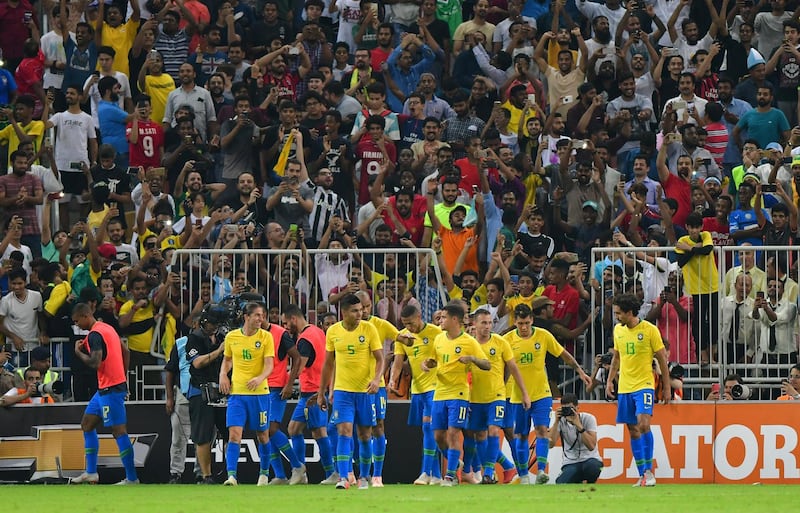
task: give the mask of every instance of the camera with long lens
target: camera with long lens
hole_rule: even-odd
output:
[[[670,378],[675,379],[681,379],[685,376],[685,371],[684,367],[678,364],[671,364],[669,368],[669,374]]]
[[[561,417],[570,417],[574,415],[575,415],[575,409],[571,406],[562,406],[560,410],[560,413]]]
[[[737,383],[731,387],[731,397],[735,400],[745,400],[749,399],[751,394],[751,390],[749,386],[742,384]]]
[[[64,385],[62,381],[53,381],[45,384],[41,383],[37,384],[35,389],[31,396],[34,397],[41,397],[45,395],[61,395],[64,390]]]

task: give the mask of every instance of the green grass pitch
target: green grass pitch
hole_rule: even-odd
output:
[[[494,486],[462,485],[452,488],[405,485],[388,485],[382,489],[358,490],[337,490],[319,485],[270,487],[258,487],[243,484],[237,487],[186,485],[145,485],[126,487],[102,485],[69,486],[61,485],[34,486],[12,485],[0,487],[4,511],[29,511],[34,504],[46,505],[61,512],[118,513],[144,512],[151,513],[182,513],[271,511],[301,513],[365,512],[386,513],[478,513],[541,511],[561,511],[584,512],[593,511],[657,513],[720,512],[728,513],[745,510],[749,513],[774,512],[796,502],[797,490],[794,486],[714,485],[662,485],[643,489],[619,484],[539,486]]]

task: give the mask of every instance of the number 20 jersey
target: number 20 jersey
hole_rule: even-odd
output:
[[[516,329],[504,336],[511,346],[515,361],[523,378],[526,389],[532,402],[544,398],[552,396],[545,368],[545,359],[548,352],[556,357],[560,357],[564,349],[556,340],[550,332],[542,328],[534,327],[532,335],[526,338],[521,337]],[[520,389],[515,382],[511,396],[511,403],[518,404],[522,403],[522,395]]]

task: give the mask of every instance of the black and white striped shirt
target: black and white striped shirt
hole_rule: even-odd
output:
[[[338,209],[340,215],[345,222],[350,222],[347,206],[344,199],[330,189],[326,189],[320,186],[313,184],[309,181],[308,185],[311,186],[314,192],[313,199],[314,205],[309,216],[310,233],[306,235],[319,243],[326,230],[330,221],[334,214]]]

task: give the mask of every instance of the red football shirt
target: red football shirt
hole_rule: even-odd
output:
[[[130,166],[143,166],[145,170],[151,167],[161,167],[161,150],[164,145],[164,134],[162,124],[148,120],[144,121],[138,121],[138,139],[136,144],[129,143],[129,156]],[[132,127],[132,123],[127,124],[126,136],[130,137]]]
[[[411,235],[411,239],[418,247],[421,242],[424,229],[424,221],[427,210],[427,203],[425,197],[420,195],[416,195],[413,200],[409,217],[406,219],[397,214],[398,219],[405,228]],[[384,222],[393,232],[393,242],[399,242],[399,238],[394,231],[396,227],[388,213],[384,211],[382,218]],[[392,208],[395,208],[396,202],[396,197],[389,198],[389,203]]]
[[[360,164],[360,183],[358,199],[360,205],[363,205],[370,201],[369,180],[369,175],[376,175],[380,173],[380,169],[383,162],[383,154],[377,144],[371,138],[363,138],[357,145],[355,154]],[[397,161],[397,156],[395,146],[393,143],[386,141],[386,149],[390,159],[393,163]]]
[[[569,313],[573,314],[570,322],[568,328],[573,329],[577,326],[579,313],[580,299],[578,292],[571,286],[567,284],[561,291],[557,290],[556,286],[552,285],[548,285],[544,290],[543,295],[554,301],[554,310],[553,319],[559,319],[565,318]]]
[[[684,227],[687,216],[692,212],[691,195],[691,186],[689,182],[671,173],[663,186],[664,193],[666,197],[673,198],[678,202],[678,208],[672,219],[674,224],[679,226]]]

